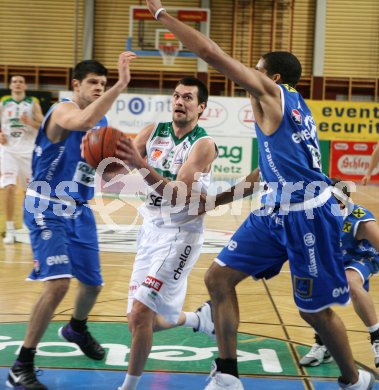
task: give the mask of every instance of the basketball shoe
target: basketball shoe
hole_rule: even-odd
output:
[[[315,343],[312,347],[310,351],[304,356],[303,356],[299,362],[300,366],[307,366],[314,367],[319,365],[322,363],[328,363],[332,361],[333,359],[330,353],[327,348],[323,345],[319,345],[318,343]]]
[[[77,344],[84,354],[88,357],[95,360],[102,360],[105,356],[105,351],[102,347],[90,333],[88,330],[82,333],[77,332],[73,330],[69,323],[58,330],[58,335],[63,339],[73,343]]]
[[[212,340],[216,340],[214,322],[213,323],[212,309],[212,305],[210,300],[208,300],[199,307],[195,312],[199,319],[199,324],[198,328],[193,328],[194,332],[198,332],[199,331],[208,335]]]
[[[48,388],[40,382],[38,380],[36,376],[40,371],[37,369],[35,369],[33,363],[23,363],[16,361],[14,365],[10,368],[7,379],[6,384],[7,388],[12,388],[26,390],[47,390]]]
[[[374,353],[374,359],[375,367],[379,367],[379,340],[373,340],[372,343],[372,349]]]
[[[347,389],[348,390],[371,390],[374,388],[375,384],[375,378],[373,374],[366,371],[360,370],[358,370],[359,376],[359,377],[358,381],[354,384],[345,384],[340,381],[340,379],[338,380],[339,388],[341,390]]]
[[[14,244],[16,240],[15,234],[15,230],[7,230],[3,239],[3,243],[7,245]]]
[[[213,362],[212,369],[210,375],[211,380],[204,390],[245,390],[240,379],[232,375],[224,373],[217,371],[217,366],[215,362]]]

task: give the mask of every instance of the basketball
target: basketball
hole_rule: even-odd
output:
[[[89,132],[88,136],[84,139],[83,146],[83,154],[85,159],[90,166],[94,168],[97,168],[101,161],[106,158],[111,157],[115,157],[116,153],[117,142],[120,138],[124,136],[124,133],[112,127],[100,127],[99,129],[95,130]],[[121,166],[115,162],[108,165],[106,170],[115,170]]]

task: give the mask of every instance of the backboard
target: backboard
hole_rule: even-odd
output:
[[[177,56],[184,57],[196,57],[196,55],[188,50],[176,38],[170,31],[163,29],[161,24],[152,16],[147,7],[130,6],[130,22],[129,35],[127,39],[126,48],[140,56],[160,56],[163,48],[174,47],[178,48]],[[210,15],[210,10],[205,8],[190,8],[184,7],[180,8],[174,7],[166,7],[168,13],[189,25],[209,37]]]

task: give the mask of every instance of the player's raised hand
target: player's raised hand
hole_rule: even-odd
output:
[[[162,4],[160,0],[146,0],[146,3],[152,15],[155,17],[155,14],[158,9],[162,8]]]
[[[119,57],[118,64],[119,81],[126,87],[129,83],[131,79],[130,68],[130,62],[136,58],[137,58],[137,56],[134,52],[128,51],[121,53]]]
[[[366,174],[363,178],[362,177],[361,184],[365,186],[366,185],[370,182],[371,176],[370,174]]]

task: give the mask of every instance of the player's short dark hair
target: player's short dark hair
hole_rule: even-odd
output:
[[[261,57],[264,59],[264,67],[266,70],[268,76],[272,76],[275,74],[281,74],[282,84],[288,84],[294,88],[300,79],[302,72],[302,67],[300,62],[296,56],[289,52],[283,51],[276,51],[272,52],[268,52]]]
[[[99,62],[95,60],[85,60],[80,62],[74,67],[73,74],[72,78],[81,81],[86,78],[86,77],[89,73],[93,73],[100,76],[106,76],[108,75],[108,71],[106,67]]]
[[[349,183],[345,181],[338,179],[334,178],[330,178],[330,179],[332,182],[332,186],[336,188],[340,191],[348,198],[350,198],[350,192]],[[335,198],[336,197],[335,195],[337,194],[334,194]],[[339,201],[338,197],[337,198]]]
[[[206,106],[207,105],[208,97],[209,94],[208,89],[204,83],[201,80],[194,77],[185,77],[178,81],[178,82],[175,87],[175,89],[178,85],[191,86],[196,86],[198,89],[198,104],[205,103]]]

